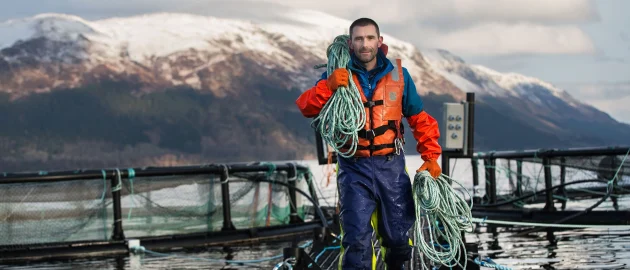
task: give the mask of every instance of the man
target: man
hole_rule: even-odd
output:
[[[417,171],[428,170],[435,179],[442,173],[437,161],[442,149],[438,143],[439,133],[437,121],[423,110],[423,103],[407,70],[401,66],[399,58],[392,62],[386,58],[387,48],[384,44],[377,24],[372,19],[362,18],[352,23],[349,29],[352,55],[352,59],[348,65],[352,71],[352,78],[360,91],[366,110],[368,123],[359,134],[358,150],[352,158],[338,157],[338,186],[340,197],[340,219],[343,233],[340,266],[344,269],[374,269],[373,250],[371,239],[372,230],[376,229],[385,252],[384,260],[389,269],[402,269],[404,262],[411,259],[411,249],[408,232],[412,227],[415,220],[411,181],[405,167],[405,159],[400,149],[402,136],[402,116],[406,117],[417,143],[417,150],[425,162]],[[337,88],[348,85],[349,75],[346,69],[336,69],[329,78],[325,72],[315,86],[307,90],[297,99],[296,103],[304,116],[310,118],[316,117]]]

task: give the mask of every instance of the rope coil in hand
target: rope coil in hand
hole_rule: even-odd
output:
[[[351,71],[347,66],[351,59],[350,49],[348,43],[349,39],[349,35],[340,35],[335,38],[333,42],[327,49],[328,64],[327,65],[327,74],[329,78],[335,69],[342,68],[346,68],[349,74],[348,87],[341,86],[337,89],[332,89],[334,93],[322,109],[319,115],[313,120],[312,125],[316,125],[317,130],[328,145],[330,145],[341,157],[349,157],[353,156],[357,149],[358,135],[358,131],[362,129],[366,123],[366,115],[360,92],[352,79],[352,75]],[[346,152],[341,149],[345,145],[351,146]]]
[[[448,267],[460,266],[466,269],[467,259],[463,266],[459,263],[462,252],[466,257],[466,251],[462,236],[462,231],[473,232],[471,208],[461,196],[451,187],[450,180],[462,186],[458,182],[443,175],[435,179],[426,171],[421,171],[415,175],[413,186],[413,195],[416,213],[416,218],[414,242],[419,251],[430,260]],[[423,262],[423,269],[428,269]],[[426,227],[428,232],[423,231]]]

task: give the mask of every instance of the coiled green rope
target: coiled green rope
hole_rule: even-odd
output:
[[[358,131],[362,129],[366,123],[366,115],[364,106],[358,89],[352,78],[351,70],[347,66],[351,59],[350,49],[348,43],[349,35],[340,35],[335,38],[333,42],[327,49],[328,64],[327,65],[327,74],[329,78],[335,69],[342,68],[346,68],[349,74],[348,83],[348,87],[339,87],[322,109],[319,115],[313,120],[312,124],[321,135],[324,140],[342,157],[350,157],[354,155],[357,149],[358,135]],[[346,152],[341,149],[345,145],[351,146]]]
[[[459,263],[462,252],[466,257],[466,251],[462,236],[462,231],[473,232],[471,208],[461,196],[451,187],[450,180],[462,186],[458,182],[443,175],[435,179],[426,171],[421,171],[415,175],[413,186],[413,198],[415,203],[416,217],[414,243],[421,253],[434,263],[438,263],[448,267],[460,266],[466,269],[467,259],[463,266]],[[423,261],[423,269],[428,269]]]

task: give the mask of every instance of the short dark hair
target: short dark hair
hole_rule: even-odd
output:
[[[378,24],[373,20],[369,18],[359,18],[352,23],[349,28],[349,33],[350,37],[352,36],[352,32],[354,27],[357,26],[361,26],[374,25],[376,29],[377,33],[377,36],[380,37],[380,32]]]

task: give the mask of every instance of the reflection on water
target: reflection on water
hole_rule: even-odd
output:
[[[495,229],[484,227],[476,234],[467,234],[467,241],[479,243],[479,255],[491,257],[496,263],[516,269],[630,269],[630,230],[594,229],[579,229],[563,231],[533,233],[526,236],[519,236],[517,231],[509,231],[505,229]]]
[[[272,269],[274,265],[281,261],[280,259],[268,260],[264,262],[260,262],[229,264],[220,261],[228,260],[233,261],[255,261],[276,256],[282,254],[282,248],[287,247],[292,243],[276,243],[274,244],[263,244],[255,246],[224,248],[217,247],[211,248],[207,248],[202,251],[194,252],[176,252],[160,253],[161,255],[143,254],[130,254],[126,256],[108,258],[88,259],[65,261],[53,261],[42,263],[4,265],[0,265],[0,269],[39,269],[43,270],[62,269],[88,269],[92,270],[101,269],[114,269],[118,270],[141,269]],[[161,256],[168,253],[169,257]]]
[[[562,231],[555,231],[551,233],[544,231],[523,236],[518,235],[519,231],[502,228],[478,227],[475,233],[466,234],[466,242],[476,242],[479,246],[480,256],[492,258],[498,264],[516,269],[630,269],[630,230],[594,229],[578,229]],[[34,263],[27,265],[20,265],[0,266],[1,269],[112,269],[271,269],[282,260],[278,259],[250,264],[229,264],[211,261],[215,260],[233,260],[246,261],[272,257],[282,254],[282,248],[288,247],[291,243],[277,243],[255,246],[234,248],[227,250],[220,248],[211,248],[198,252],[191,253],[177,252],[168,252],[174,257],[166,257],[148,254],[126,256],[118,258],[85,259],[81,260]],[[491,269],[483,267],[480,269]]]

